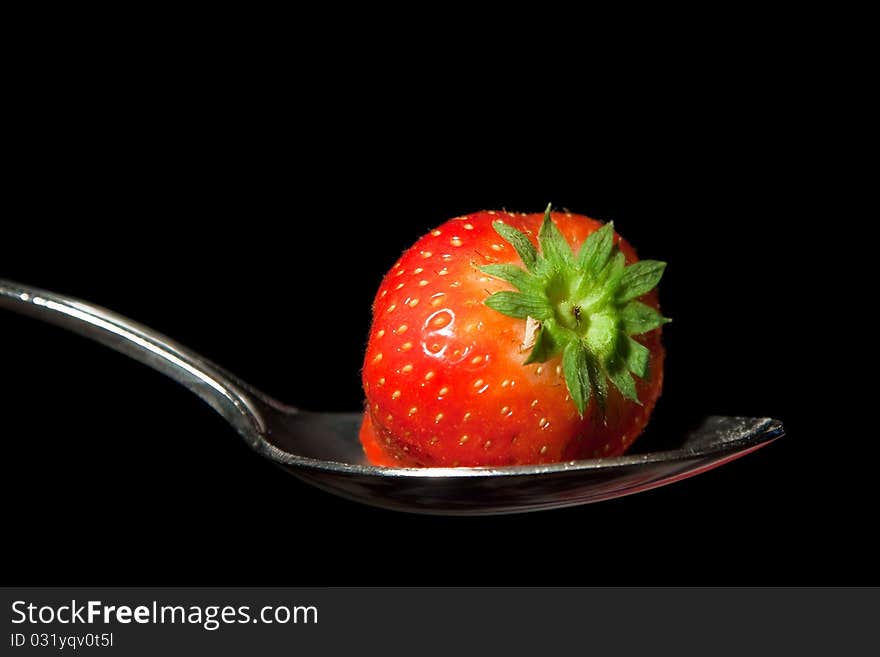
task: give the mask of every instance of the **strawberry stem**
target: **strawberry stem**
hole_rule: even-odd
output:
[[[637,299],[655,288],[661,279],[666,263],[645,259],[628,266],[614,239],[613,223],[608,223],[590,235],[575,255],[551,218],[551,208],[548,204],[539,233],[537,250],[523,233],[499,220],[493,223],[496,232],[514,247],[526,269],[507,264],[480,267],[484,273],[512,284],[519,292],[499,291],[485,300],[486,305],[503,314],[528,321],[538,326],[526,364],[546,361],[561,354],[566,385],[581,417],[593,397],[604,412],[608,381],[627,399],[640,404],[632,374],[643,379],[648,373],[649,350],[631,337],[658,328],[670,320]]]

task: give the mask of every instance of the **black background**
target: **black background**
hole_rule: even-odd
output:
[[[204,403],[154,372],[81,338],[9,313],[0,314],[3,416],[2,488],[6,576],[14,584],[267,585],[388,584],[857,584],[878,581],[868,529],[869,484],[850,467],[854,435],[829,423],[860,412],[829,398],[842,384],[828,372],[827,298],[829,199],[828,179],[817,171],[823,139],[814,129],[797,72],[774,60],[758,63],[720,49],[699,55],[665,51],[603,78],[601,66],[569,72],[548,68],[526,74],[524,60],[470,69],[450,63],[411,72],[390,70],[399,56],[318,70],[314,61],[298,59],[283,76],[194,60],[157,69],[151,60],[81,65],[54,58],[16,96],[0,257],[0,276],[78,296],[122,313],[177,339],[281,400],[313,410],[352,410],[361,405],[360,368],[372,297],[383,273],[410,242],[448,217],[480,209],[541,210],[547,203],[613,221],[642,256],[670,262],[660,291],[664,310],[675,322],[663,333],[668,352],[667,386],[654,420],[667,424],[708,414],[771,416],[783,420],[789,435],[763,450],[706,475],[641,495],[578,508],[507,517],[451,518],[406,515],[357,505],[312,489],[257,456]]]

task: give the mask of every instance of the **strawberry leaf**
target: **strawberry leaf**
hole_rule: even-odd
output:
[[[640,378],[645,378],[648,370],[648,365],[650,353],[649,349],[629,336],[626,336],[626,340],[619,340],[621,355],[628,370]]]
[[[521,291],[526,292],[538,288],[534,291],[538,292],[539,288],[535,283],[534,279],[526,271],[521,268],[511,264],[493,264],[479,267],[480,271],[494,277],[505,281],[511,284]]]
[[[614,368],[608,372],[608,377],[614,385],[626,399],[640,404],[634,382],[629,372],[622,368]]]
[[[570,246],[551,219],[551,206],[548,204],[539,233],[539,242],[543,257],[550,263],[568,264],[570,266],[573,258]]]
[[[653,260],[642,260],[626,268],[616,292],[617,299],[621,301],[628,301],[644,295],[655,287],[661,278],[667,263]]]
[[[552,317],[552,310],[546,298],[508,291],[502,291],[494,294],[484,301],[487,306],[505,315],[520,319],[524,319],[530,316],[539,320],[544,320]]]
[[[497,233],[514,248],[520,258],[528,271],[534,272],[538,255],[537,251],[534,246],[525,234],[499,220],[492,223]]]
[[[546,362],[551,357],[559,351],[554,341],[552,328],[548,328],[547,324],[553,321],[549,319],[538,331],[535,338],[535,342],[529,355],[524,364],[529,364],[537,362]]]
[[[567,388],[581,418],[591,395],[591,389],[589,376],[585,367],[587,358],[586,348],[581,340],[571,340],[564,349],[562,362]]]
[[[615,290],[624,276],[626,272],[625,256],[618,250],[611,259],[603,272],[604,285],[609,292]]]
[[[614,239],[613,222],[610,222],[591,234],[583,244],[579,252],[577,265],[586,275],[595,277],[606,265],[611,256],[614,245]]]
[[[620,317],[623,330],[627,335],[634,335],[644,333],[659,327],[671,321],[663,316],[655,309],[643,303],[636,301],[630,301],[623,308],[620,314]]]
[[[588,353],[585,360],[590,383],[600,410],[603,416],[607,405],[607,386],[606,377],[596,359]]]

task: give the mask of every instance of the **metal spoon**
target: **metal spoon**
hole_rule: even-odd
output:
[[[749,453],[784,435],[781,422],[769,418],[707,417],[698,428],[685,435],[678,450],[542,465],[483,468],[384,468],[368,464],[357,440],[361,413],[310,413],[282,404],[174,341],[118,314],[74,298],[0,279],[0,306],[45,321],[94,340],[162,372],[195,393],[227,420],[254,450],[308,483],[345,498],[381,507],[414,512],[457,515],[503,514],[564,507],[599,501],[640,492],[699,474]]]

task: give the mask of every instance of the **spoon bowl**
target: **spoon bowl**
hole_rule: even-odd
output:
[[[163,335],[111,311],[68,296],[0,279],[0,306],[45,321],[94,340],[156,369],[188,388],[223,416],[252,448],[302,480],[324,490],[355,501],[401,511],[454,515],[481,515],[526,512],[592,503],[644,491],[691,477],[748,454],[784,435],[781,422],[768,418],[710,416],[682,437],[676,449],[638,454],[537,465],[498,467],[419,468],[390,468],[371,465],[366,460],[357,437],[361,413],[313,413],[282,404],[204,358]]]

